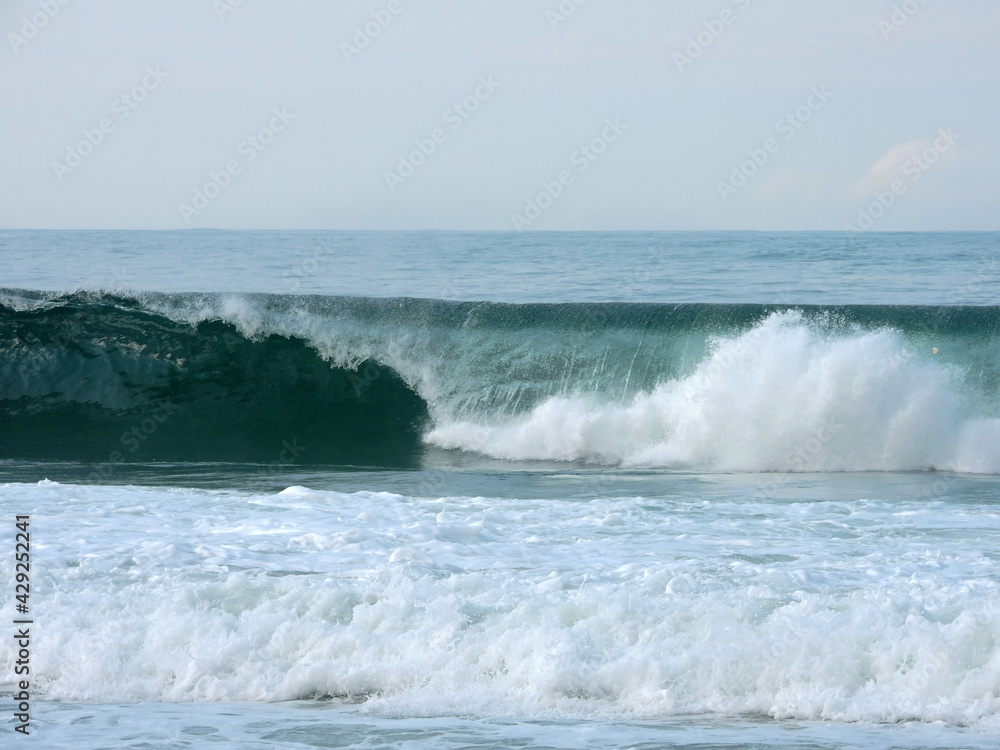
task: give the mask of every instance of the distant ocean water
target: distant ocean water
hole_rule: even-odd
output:
[[[74,232],[0,231],[0,472],[0,543],[14,550],[14,514],[32,516],[33,738],[46,747],[542,746],[547,747],[993,747],[1000,733],[1000,316],[1000,234],[268,232]],[[0,686],[12,696],[16,653],[9,638],[0,641]],[[13,613],[14,586],[4,584],[0,609]],[[12,553],[0,557],[5,583],[15,578]],[[3,731],[15,725],[4,698]]]

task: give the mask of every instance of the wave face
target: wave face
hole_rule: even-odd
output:
[[[427,415],[424,404],[392,370],[374,361],[361,361],[355,370],[330,366],[303,340],[273,335],[243,336],[232,324],[218,319],[190,325],[145,310],[132,299],[75,295],[35,309],[0,308],[4,333],[0,348],[0,457],[50,458],[116,463],[124,461],[242,461],[281,464],[322,462],[359,463],[412,461],[420,449],[420,429]]]
[[[583,461],[614,465],[729,471],[948,470],[1000,474],[1000,307],[685,305],[608,303],[519,305],[429,300],[267,295],[149,294],[131,297],[83,293],[65,296],[7,290],[0,297],[0,456],[104,460],[115,450],[126,460],[235,460],[281,462],[298,447],[297,462],[400,464],[415,461],[423,445],[470,451],[501,459]]]

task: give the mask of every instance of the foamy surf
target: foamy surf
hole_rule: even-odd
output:
[[[41,548],[32,614],[45,628],[33,655],[34,684],[44,699],[72,703],[284,701],[328,697],[360,702],[373,715],[611,719],[636,720],[709,713],[855,722],[925,721],[996,729],[1000,708],[1000,584],[983,574],[994,565],[981,551],[998,533],[969,514],[978,507],[923,500],[776,502],[721,495],[670,500],[651,497],[540,500],[480,497],[414,497],[384,492],[345,493],[292,488],[277,494],[44,484],[0,486],[0,499],[31,509]],[[0,682],[13,680],[14,648],[0,642]]]

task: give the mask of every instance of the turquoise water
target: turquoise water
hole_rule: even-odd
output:
[[[987,748],[1000,734],[1000,534],[999,234],[626,233],[6,232],[0,238],[0,505],[32,519],[32,742],[42,747],[464,747]],[[0,640],[0,710],[9,729],[15,651]],[[13,522],[0,525],[0,544],[14,548]],[[0,610],[13,612],[13,590],[4,587]],[[14,578],[12,557],[3,555],[4,581]]]

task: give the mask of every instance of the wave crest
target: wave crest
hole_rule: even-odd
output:
[[[1000,420],[970,415],[970,405],[961,397],[962,373],[958,367],[916,356],[898,331],[889,329],[832,333],[804,320],[801,311],[775,312],[745,334],[716,340],[709,354],[690,375],[671,379],[622,403],[608,400],[603,393],[552,396],[527,413],[501,421],[460,420],[438,425],[425,438],[434,445],[475,451],[503,459],[582,460],[642,467],[690,468],[729,471],[836,471],[941,469],[988,473],[1000,472]]]

